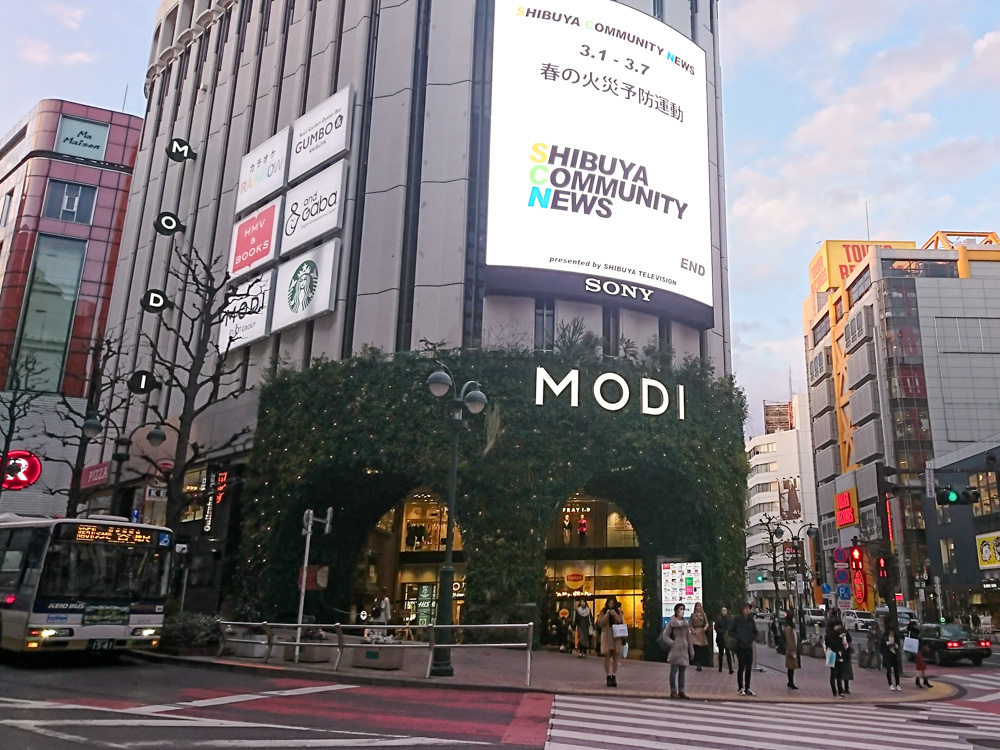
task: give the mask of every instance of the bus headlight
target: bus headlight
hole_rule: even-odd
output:
[[[157,629],[153,628],[133,628],[132,633],[132,637],[140,637],[147,638],[152,637],[158,635]]]
[[[72,637],[74,633],[73,629],[69,628],[33,628],[28,630],[28,636],[30,637],[46,639],[56,637],[63,638],[68,637]]]

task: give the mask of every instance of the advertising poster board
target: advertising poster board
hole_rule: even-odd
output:
[[[341,239],[335,240],[283,263],[278,267],[271,330],[275,332],[333,310],[335,303]]]
[[[274,271],[273,269],[243,281],[230,290],[230,297],[221,320],[218,345],[221,351],[233,351],[266,337],[270,334],[271,308],[271,299]]]
[[[495,13],[486,259],[488,287],[508,269],[539,269],[550,274],[520,274],[521,281],[546,287],[552,279],[572,282],[578,296],[593,294],[595,304],[612,297],[654,311],[680,298],[696,303],[703,316],[713,304],[706,58],[704,50],[677,31],[638,10],[603,0],[550,0],[542,11],[517,0],[496,0]]]
[[[110,127],[107,123],[100,123],[62,115],[60,119],[55,145],[55,151],[62,154],[97,160],[104,160]]]
[[[352,89],[348,87],[334,95],[311,110],[294,122],[291,153],[289,159],[289,170],[288,179],[291,183],[303,175],[324,164],[345,155],[349,148],[353,107]]]
[[[252,272],[276,258],[282,214],[282,196],[234,224],[228,267],[231,278],[236,278]]]
[[[269,198],[283,188],[286,183],[291,127],[286,127],[243,157],[240,168],[239,179],[236,188],[236,212],[240,213]]]
[[[344,194],[347,174],[346,161],[339,161],[300,185],[289,189],[285,197],[285,207],[282,228],[281,255],[286,255],[301,246],[326,234],[342,228],[344,215]]]
[[[695,603],[704,603],[704,592],[702,584],[702,573],[703,567],[701,562],[660,562],[661,585],[662,622],[663,627],[673,614],[674,607],[678,604],[684,604],[687,618],[693,611]]]

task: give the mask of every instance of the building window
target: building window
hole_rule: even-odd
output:
[[[602,330],[606,355],[614,357],[619,356],[620,350],[620,312],[618,308],[603,307],[603,330]]]
[[[881,535],[880,525],[875,506],[861,509],[860,520],[861,537],[864,539],[878,539]]]
[[[969,475],[969,485],[980,491],[980,501],[973,506],[974,516],[988,515],[992,513],[1000,512],[1000,499],[998,495],[997,472],[988,472]]]
[[[0,227],[4,227],[8,224],[11,206],[13,202],[13,191],[9,191],[3,198],[2,209],[0,209]]]
[[[752,477],[762,473],[773,472],[779,471],[777,462],[766,462],[752,466],[750,472],[749,476]]]
[[[748,492],[748,498],[752,498],[757,494],[765,492],[777,492],[779,488],[777,481],[773,481],[769,482],[765,482],[756,484],[751,487]]]
[[[852,309],[856,305],[861,298],[866,294],[871,287],[872,283],[871,278],[871,270],[868,266],[850,286],[848,290],[849,297]]]
[[[50,180],[44,215],[47,218],[76,223],[90,224],[92,220],[96,193],[96,187],[54,180]]]
[[[813,334],[813,346],[815,346],[830,333],[831,325],[829,314],[825,314],[820,321],[816,323],[812,330]]]
[[[842,298],[837,298],[834,304],[835,321],[841,320],[844,316],[843,302]]]
[[[18,350],[18,364],[25,369],[29,356],[34,362],[34,375],[26,385],[37,390],[56,392],[60,386],[72,320],[78,295],[81,271],[87,244],[81,240],[43,235],[39,235],[35,250],[33,268],[27,296]]]
[[[950,506],[940,506],[936,505],[937,517],[937,523],[939,526],[951,523]]]
[[[776,443],[764,443],[753,448],[747,452],[747,456],[748,460],[751,459],[757,455],[764,453],[769,453],[776,452]]]
[[[536,351],[550,352],[554,351],[554,301],[550,299],[536,299],[535,308],[534,347]]]
[[[953,538],[940,539],[940,548],[943,572],[946,574],[957,575],[957,564],[955,558],[955,546]]]

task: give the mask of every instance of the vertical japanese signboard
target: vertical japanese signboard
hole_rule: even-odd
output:
[[[705,51],[677,31],[641,12],[604,0],[548,0],[542,10],[518,0],[496,0],[490,145],[487,249],[488,281],[505,273],[500,267],[553,271],[581,295],[610,296],[653,310],[669,306],[679,296],[710,310],[713,302],[706,67]],[[544,286],[550,279],[536,275],[535,282]]]
[[[687,617],[692,613],[695,603],[704,602],[704,592],[702,584],[702,562],[660,562],[662,618],[664,625],[673,614],[674,607],[678,604],[684,604]]]

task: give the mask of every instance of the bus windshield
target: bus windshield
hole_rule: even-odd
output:
[[[46,555],[38,592],[39,597],[71,597],[91,599],[161,599],[166,597],[170,571],[170,550],[156,547],[52,540]]]

